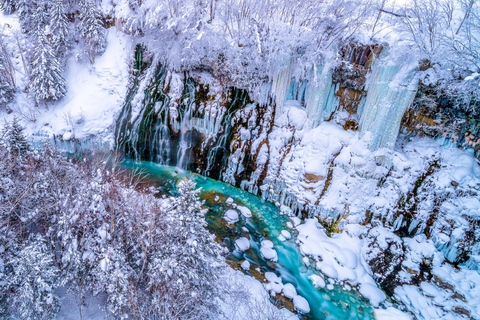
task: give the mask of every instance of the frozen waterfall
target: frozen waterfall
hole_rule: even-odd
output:
[[[360,131],[362,135],[371,133],[370,149],[375,150],[382,148],[393,148],[397,138],[402,118],[406,110],[412,103],[418,89],[419,78],[418,77],[418,65],[415,60],[404,59],[400,61],[401,57],[396,59],[389,55],[388,50],[384,49],[377,60],[373,63],[371,72],[368,76],[366,86],[367,95],[366,100],[360,115]]]

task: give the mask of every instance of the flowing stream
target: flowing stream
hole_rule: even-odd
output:
[[[126,167],[132,169],[139,169],[151,183],[155,184],[163,194],[176,194],[176,182],[186,178],[196,181],[197,187],[202,188],[200,196],[205,202],[204,206],[209,209],[206,218],[209,227],[231,252],[227,257],[232,264],[238,264],[245,260],[250,261],[251,269],[243,272],[256,277],[267,272],[273,272],[282,279],[283,284],[289,283],[293,284],[298,294],[308,301],[311,311],[303,316],[307,319],[373,319],[373,310],[368,301],[356,292],[343,290],[340,286],[335,285],[332,290],[314,287],[308,277],[313,274],[319,274],[315,269],[305,266],[302,262],[302,255],[297,244],[295,231],[287,227],[288,217],[280,214],[279,209],[272,204],[252,194],[224,183],[174,167],[164,166],[149,162],[136,162],[129,160],[125,160]],[[239,213],[240,220],[234,224],[228,224],[223,218],[226,211],[233,207],[224,201],[228,198],[232,198],[235,204],[244,206],[251,210],[252,218],[246,218]],[[273,263],[262,258],[260,253],[261,241],[266,239],[272,240],[278,256],[278,261]],[[234,243],[236,239],[245,236],[249,237],[250,249],[243,253],[236,250]],[[282,230],[288,230],[292,235],[291,239],[282,242],[278,238]],[[248,228],[248,233],[244,231],[242,227]]]

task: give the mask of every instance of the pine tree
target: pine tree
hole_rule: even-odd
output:
[[[44,34],[39,33],[34,54],[31,64],[30,86],[32,91],[38,99],[45,100],[58,100],[65,96],[66,92],[66,82],[62,75],[63,69],[57,58],[51,45]]]
[[[54,255],[49,251],[44,239],[39,236],[31,239],[29,243],[21,250],[16,258],[12,262],[14,272],[9,282],[12,289],[13,287],[13,293],[9,298],[12,309],[12,313],[17,314],[19,319],[53,319],[59,309],[59,299],[54,291],[59,285],[59,271],[54,262]]]
[[[33,13],[34,15],[36,1],[28,0],[18,0],[17,3],[17,10],[21,25],[25,33],[29,33],[34,25],[33,22]]]
[[[9,56],[4,42],[0,35],[0,106],[5,106],[13,100],[16,92],[14,76],[13,75],[13,66],[11,60]]]
[[[68,43],[69,33],[68,22],[65,10],[65,3],[61,0],[53,0],[51,5],[50,24],[50,30],[52,37],[52,47],[56,49],[56,57],[61,58],[65,57],[66,52],[68,48]]]
[[[23,156],[29,151],[30,147],[24,132],[24,129],[20,123],[19,119],[16,116],[12,121],[5,129],[5,141],[10,151],[11,152],[17,155]]]
[[[14,13],[16,9],[16,1],[14,0],[0,0],[0,10],[4,12],[5,12],[6,15]]]
[[[101,14],[92,2],[88,0],[85,0],[81,6],[81,15],[80,34],[84,42],[84,49],[89,58],[90,61],[93,65],[96,54],[101,54],[105,51],[106,47],[106,31],[103,24],[103,19]]]
[[[49,29],[47,28],[49,24],[50,20],[50,12],[51,8],[49,0],[37,0],[36,3],[35,9],[33,12],[32,21],[33,27],[33,31],[32,35],[38,38],[40,34],[45,34],[49,33]]]

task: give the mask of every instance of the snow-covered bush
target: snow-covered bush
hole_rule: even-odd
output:
[[[60,273],[55,263],[54,256],[44,239],[40,236],[36,236],[32,235],[26,245],[10,263],[13,271],[8,278],[10,288],[13,292],[8,297],[8,301],[13,314],[18,316],[19,319],[33,320],[36,319],[53,319],[59,308],[59,299],[54,290],[61,285],[59,278]]]
[[[1,297],[3,306],[12,306],[1,309],[0,313],[24,319],[53,318],[58,310],[58,300],[55,289],[63,284],[82,301],[87,295],[98,294],[105,297],[104,307],[108,317],[117,319],[159,317],[163,315],[170,319],[208,319],[218,312],[217,304],[223,290],[218,281],[219,275],[226,266],[222,257],[223,251],[205,228],[205,221],[200,211],[202,205],[193,182],[182,182],[179,186],[179,197],[155,198],[155,191],[143,188],[136,177],[119,168],[117,163],[105,166],[105,156],[94,155],[87,159],[67,159],[48,147],[39,153],[25,149],[22,157],[12,156],[11,148],[4,147],[11,142],[1,141],[0,151],[0,289],[7,294]]]

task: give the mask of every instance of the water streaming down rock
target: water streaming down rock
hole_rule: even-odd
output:
[[[150,62],[150,67],[137,72],[123,109],[117,121],[116,146],[130,157],[183,168],[217,179],[222,180],[256,194],[260,192],[264,198],[289,206],[296,212],[309,212],[309,216],[325,211],[314,203],[307,204],[301,203],[277,180],[277,185],[262,189],[263,182],[273,164],[270,143],[270,134],[283,114],[293,106],[300,108],[307,118],[301,126],[309,130],[318,127],[322,122],[331,120],[334,113],[347,109],[354,122],[360,117],[361,133],[373,136],[370,148],[374,150],[383,147],[392,148],[397,136],[401,118],[413,98],[418,80],[416,74],[417,67],[413,64],[401,64],[384,50],[380,57],[375,59],[382,48],[371,46],[346,48],[340,68],[327,62],[313,66],[309,70],[301,69],[291,60],[278,67],[271,81],[258,88],[257,102],[251,101],[247,91],[226,86],[208,72],[200,70],[180,74],[168,71],[164,66]],[[365,87],[365,78],[369,68],[373,67]],[[288,146],[285,155],[277,157],[281,162],[288,152]],[[292,139],[289,144],[299,143]],[[275,181],[274,177],[270,175],[269,180]],[[136,65],[143,66],[138,60]]]
[[[366,86],[367,94],[364,106],[359,112],[361,114],[360,123],[360,130],[362,135],[371,134],[370,150],[375,150],[382,148],[393,148],[398,135],[401,121],[406,110],[412,103],[418,88],[419,79],[418,76],[418,64],[410,61],[401,57],[393,57],[388,54],[388,50],[384,49],[377,60],[373,63],[371,73],[369,74]]]
[[[210,97],[208,86],[195,80],[186,73],[182,75],[168,72],[164,66],[150,61],[149,72],[142,72],[137,69],[125,103],[117,120],[115,136],[117,149],[124,151],[128,157],[152,161],[161,164],[175,166],[200,172],[219,179],[229,153],[230,142],[233,136],[232,127],[232,118],[236,111],[243,108],[249,101],[248,95],[246,91],[233,88],[229,89],[226,99],[218,101]],[[137,58],[142,59],[141,54]]]

